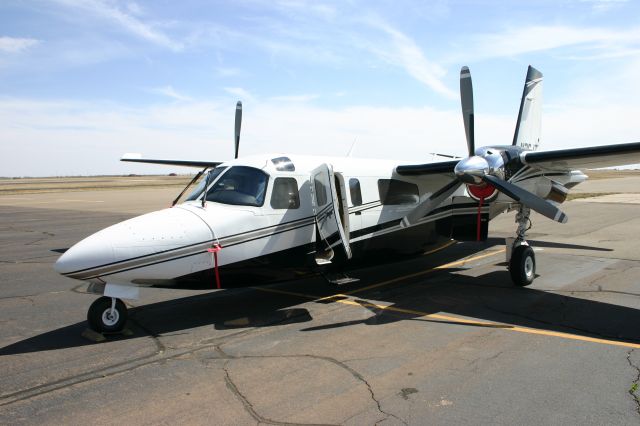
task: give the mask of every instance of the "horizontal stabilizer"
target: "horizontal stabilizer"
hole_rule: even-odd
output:
[[[170,165],[201,168],[210,167],[215,167],[222,163],[220,162],[201,161],[183,160],[153,159],[142,158],[140,154],[131,154],[130,153],[123,155],[121,161],[127,162],[146,163],[153,164]]]

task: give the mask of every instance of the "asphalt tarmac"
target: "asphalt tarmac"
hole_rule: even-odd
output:
[[[217,291],[142,290],[140,301],[130,304],[129,335],[109,336],[106,342],[96,343],[84,338],[86,310],[96,296],[85,294],[83,283],[58,276],[51,267],[62,250],[99,229],[137,214],[166,206],[177,192],[176,188],[7,195],[0,199],[0,424],[365,424],[634,424],[640,424],[640,214],[640,198],[628,189],[626,203],[596,202],[589,198],[563,204],[570,221],[564,226],[534,214],[529,240],[536,249],[538,277],[529,288],[513,288],[506,270],[503,238],[515,233],[514,213],[505,214],[491,224],[487,243],[456,243],[416,259],[359,270],[352,274],[360,283],[336,287],[316,278],[264,287]],[[599,192],[616,192],[616,178],[597,182]],[[640,177],[624,182],[628,188],[639,188]],[[588,182],[580,189],[589,192]]]

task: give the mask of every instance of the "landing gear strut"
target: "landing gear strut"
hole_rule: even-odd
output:
[[[531,227],[531,222],[529,218],[530,214],[530,210],[527,206],[520,205],[516,218],[516,222],[518,226],[516,238],[511,247],[511,256],[509,262],[509,270],[513,283],[518,286],[527,286],[531,284],[535,277],[535,267],[536,265],[534,251],[528,244],[525,239],[525,234]]]
[[[115,333],[123,330],[127,319],[127,309],[125,305],[120,299],[103,296],[93,302],[88,311],[87,319],[91,329],[99,333]]]

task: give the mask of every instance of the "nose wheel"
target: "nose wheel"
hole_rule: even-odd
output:
[[[90,328],[99,333],[113,333],[123,331],[127,318],[127,309],[125,305],[120,299],[103,296],[94,301],[89,308],[87,318]]]

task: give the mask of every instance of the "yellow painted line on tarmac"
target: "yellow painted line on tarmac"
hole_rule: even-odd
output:
[[[270,288],[262,287],[250,287],[255,290],[272,293],[280,294],[305,298],[312,300],[327,299],[328,297],[320,298],[322,297],[313,295],[294,292]],[[329,297],[335,297],[337,295],[333,295]]]
[[[422,254],[424,256],[440,251],[458,242],[455,240],[451,240],[441,246],[438,247],[431,250],[427,251]]]
[[[606,339],[583,336],[567,333],[537,329],[515,326],[509,324],[479,321],[439,314],[431,314],[421,311],[376,304],[368,301],[340,300],[335,300],[336,303],[340,303],[348,305],[368,307],[418,316],[467,325],[491,328],[500,328],[505,330],[529,334],[557,337],[572,340],[576,340],[615,346],[619,346],[633,348],[640,348],[640,344]]]
[[[572,340],[576,340],[596,343],[614,346],[618,346],[632,348],[636,349],[640,348],[640,344],[628,342],[624,342],[606,339],[588,337],[586,336],[582,336],[566,333],[551,331],[536,329],[514,326],[508,330],[524,333],[533,334],[556,337]]]
[[[504,330],[528,334],[552,337],[615,346],[640,349],[640,344],[578,335],[554,331],[530,328],[501,323],[473,320],[457,317],[391,306],[383,305],[364,300],[358,300],[348,299],[349,295],[368,289],[375,288],[429,273],[441,269],[457,266],[504,252],[505,248],[495,251],[449,263],[427,270],[375,284],[367,287],[343,294],[335,294],[325,297],[264,287],[251,287],[255,290],[298,297],[318,301],[331,301],[345,305],[379,309],[379,310],[395,312],[459,324],[480,327],[505,329]]]
[[[345,293],[350,295],[359,293],[368,290],[384,286],[391,284],[431,273],[437,270],[450,268],[452,267],[464,265],[464,264],[505,252],[504,248],[483,254],[448,263],[429,269],[411,274],[409,274],[374,284]]]

